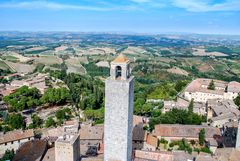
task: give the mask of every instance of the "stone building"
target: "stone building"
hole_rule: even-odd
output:
[[[164,101],[164,106],[161,110],[162,113],[165,113],[171,111],[173,109],[188,110],[188,107],[191,101],[184,99],[179,96],[178,95],[177,101]],[[206,114],[206,104],[202,102],[194,102],[193,107],[193,112],[198,114],[199,115],[205,116]]]
[[[79,135],[77,134],[73,135],[69,134],[66,134],[61,137],[59,137],[55,143],[55,161],[79,161],[80,155],[80,150]]]
[[[195,102],[202,102],[206,103],[208,99],[223,99],[232,100],[237,97],[240,91],[240,83],[238,82],[233,81],[228,83],[229,82],[226,82],[218,80],[213,80],[215,88],[214,90],[208,89],[208,87],[212,79],[199,78],[194,80],[193,80],[186,88],[184,92],[184,97],[189,100],[194,99]]]
[[[107,161],[113,160],[124,161],[132,161],[132,130],[133,110],[134,88],[134,77],[130,75],[130,65],[129,67],[130,61],[124,55],[120,54],[115,60],[111,62],[110,77],[106,79],[105,86],[105,113],[104,136],[104,160]]]
[[[233,100],[224,100],[214,99],[212,100],[208,100],[207,105],[207,119],[208,121],[212,126],[221,128],[222,127],[226,124],[230,122],[234,122],[237,121],[240,116],[240,111],[238,110],[238,106],[236,106]]]
[[[103,128],[104,128],[103,124],[99,125],[92,126],[91,124],[83,125],[82,123],[81,128],[79,131],[80,137],[80,142],[81,156],[94,156],[98,154],[100,147],[100,146],[103,142]]]
[[[11,150],[13,149],[15,151],[24,143],[34,139],[34,133],[32,129],[28,130],[24,130],[26,131],[18,130],[17,130],[5,133],[6,134],[0,134],[0,155],[2,155],[4,154],[6,150]]]
[[[204,129],[205,131],[205,140],[209,145],[210,150],[214,152],[219,144],[221,144],[221,132],[219,128],[209,126],[201,125],[189,125],[171,124],[157,124],[159,125],[155,125],[155,128],[153,134],[159,138],[163,138],[169,141],[169,142],[177,140],[185,139],[188,141],[193,140],[198,141],[199,137],[199,133],[201,129]]]
[[[155,125],[155,128],[153,134],[159,138],[163,138],[169,141],[178,140],[182,140],[180,139],[184,138],[187,140],[196,140],[197,142],[199,135],[199,133],[201,129],[205,129],[205,137],[206,141],[212,139],[213,139],[217,136],[221,136],[221,134],[220,129],[214,127],[202,125],[190,125],[172,124],[157,124],[159,125]]]
[[[237,133],[236,145],[235,146],[236,148],[240,148],[240,119],[239,121]]]

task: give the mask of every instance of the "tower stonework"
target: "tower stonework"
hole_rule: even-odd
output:
[[[238,126],[237,135],[235,148],[240,148],[240,118],[238,121]]]
[[[133,110],[134,88],[134,77],[130,75],[130,69],[129,65],[130,61],[123,55],[119,55],[115,60],[111,62],[110,77],[106,79],[105,86],[105,110],[104,133],[104,161],[131,161],[132,155],[132,130]]]

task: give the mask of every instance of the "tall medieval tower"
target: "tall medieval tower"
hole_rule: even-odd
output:
[[[115,60],[111,62],[110,77],[106,79],[105,86],[105,110],[104,133],[104,161],[131,161],[132,155],[132,130],[133,110],[134,88],[134,77],[130,73],[130,69],[129,65],[130,61],[124,55],[120,54]]]
[[[240,148],[240,118],[238,121],[238,126],[237,135],[235,148]]]

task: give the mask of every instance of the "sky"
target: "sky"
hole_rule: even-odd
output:
[[[92,32],[105,32],[128,33],[146,33],[150,34],[169,33],[187,33],[210,34],[221,34],[240,35],[240,0],[0,0],[0,31],[69,31]]]

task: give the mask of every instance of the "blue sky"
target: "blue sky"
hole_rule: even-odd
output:
[[[145,33],[160,33],[175,32],[211,34],[236,34],[240,35],[240,0],[0,0],[0,16],[1,20],[0,29],[2,31],[58,31],[71,31],[94,32],[122,32]]]

